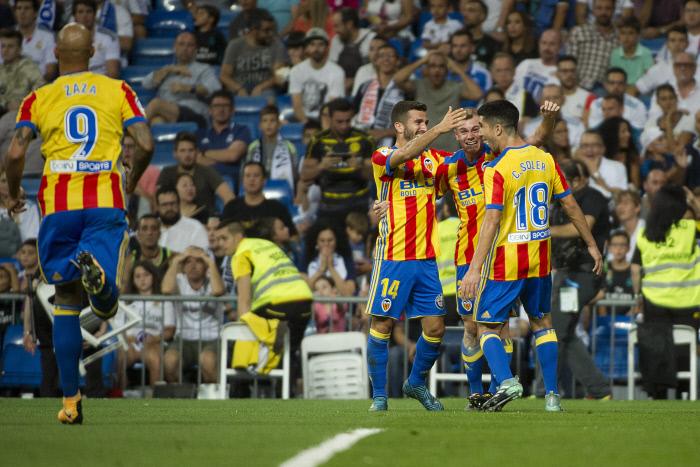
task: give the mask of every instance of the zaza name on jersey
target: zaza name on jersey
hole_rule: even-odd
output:
[[[78,84],[77,82],[72,85],[64,85],[65,93],[66,97],[71,97],[74,95],[86,95],[84,94],[92,95],[96,95],[96,85],[90,85],[89,88],[87,83]]]
[[[520,171],[514,170],[512,172],[512,176],[516,179],[520,178],[521,175],[527,171],[533,170],[544,171],[546,170],[546,166],[544,162],[538,160],[536,161],[524,161],[519,164]]]

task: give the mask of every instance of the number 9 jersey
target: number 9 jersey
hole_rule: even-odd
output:
[[[485,263],[487,278],[497,281],[510,281],[529,278],[545,277],[551,272],[550,251],[549,205],[552,198],[559,199],[570,194],[566,180],[551,155],[533,146],[526,146],[506,148],[499,157],[488,163],[484,173],[484,192],[486,209],[497,209],[502,211],[500,226]]]
[[[131,124],[145,120],[143,109],[135,93],[125,82],[89,72],[82,72],[59,77],[52,83],[38,89],[25,98],[18,112],[16,128],[29,127],[44,140],[41,149],[45,159],[45,163],[38,196],[42,217],[57,212],[93,208],[125,208],[124,175],[120,159],[123,130]]]

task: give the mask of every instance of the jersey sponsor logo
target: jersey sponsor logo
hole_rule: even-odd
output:
[[[410,197],[418,195],[419,190],[422,190],[434,187],[434,179],[430,178],[431,179],[426,179],[423,184],[417,180],[402,180],[399,182],[400,194],[401,197]]]
[[[50,163],[50,169],[52,173],[65,173],[84,172],[89,173],[104,172],[108,172],[112,170],[112,162],[110,161],[60,160],[52,160]]]
[[[551,234],[550,229],[545,229],[536,231],[512,233],[508,235],[508,242],[513,243],[519,243],[544,240],[550,238]]]
[[[472,205],[477,203],[477,197],[483,195],[483,191],[478,191],[474,188],[470,188],[465,190],[459,191],[457,195],[459,201],[462,206],[467,206]]]
[[[440,294],[436,296],[435,300],[435,304],[439,309],[443,309],[444,307],[444,301],[443,296],[444,295]]]
[[[391,299],[387,298],[384,298],[381,302],[381,306],[382,310],[386,313],[387,312],[391,309],[392,303]]]

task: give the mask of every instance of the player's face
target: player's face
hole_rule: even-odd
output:
[[[139,243],[148,248],[152,248],[157,245],[160,237],[160,224],[157,220],[148,218],[140,220],[137,230],[137,239]],[[165,194],[160,196],[164,200],[167,196],[171,196],[177,202],[175,197],[171,195]]]
[[[500,148],[497,145],[495,138],[495,127],[491,125],[482,118],[484,117],[479,117],[479,122],[481,138],[484,143],[489,145],[494,152],[500,152]]]
[[[20,57],[21,53],[21,45],[13,38],[2,38],[0,41],[0,53],[5,63],[9,63],[13,62]]]
[[[151,293],[153,288],[153,283],[154,279],[152,274],[148,270],[141,266],[137,266],[134,270],[133,275],[133,284],[136,290],[140,294],[147,293]]]
[[[175,158],[179,163],[181,167],[187,170],[191,169],[194,165],[196,160],[196,148],[194,144],[188,141],[180,141],[175,150]]]
[[[17,1],[14,8],[14,13],[15,19],[19,26],[24,27],[31,25],[34,23],[37,17],[37,11],[35,11],[31,1]]]
[[[95,11],[87,5],[78,5],[75,10],[74,18],[77,23],[81,24],[90,30],[93,28],[95,21]]]
[[[351,121],[353,116],[353,112],[351,111],[334,111],[330,117],[330,128],[336,135],[341,136],[345,136],[349,134],[352,128]]]
[[[454,36],[450,42],[450,53],[453,59],[459,63],[463,63],[468,61],[473,51],[473,46],[468,36],[462,35],[457,35],[459,36]]]
[[[468,120],[467,120],[459,127],[455,131],[455,137],[461,148],[468,154],[478,154],[481,150],[482,143],[478,117],[474,117]]]
[[[408,141],[426,132],[428,127],[428,121],[426,112],[417,110],[410,110],[406,117],[406,121],[402,126],[404,138]]]
[[[263,189],[265,181],[261,167],[254,165],[250,165],[245,167],[243,175],[243,188],[245,193],[255,195],[259,194]]]

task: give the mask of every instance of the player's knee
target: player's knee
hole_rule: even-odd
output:
[[[502,323],[478,323],[478,334],[479,338],[486,333],[490,333],[494,332],[499,333],[502,327]]]
[[[462,318],[464,326],[465,334],[470,336],[475,337],[477,332],[477,326],[471,316],[467,316]]]
[[[372,317],[371,325],[371,329],[373,329],[383,334],[389,334],[392,332],[394,321],[390,318],[376,317]]]
[[[547,314],[540,318],[536,318],[530,317],[531,328],[533,332],[543,329],[548,329],[552,327],[551,315]]]
[[[57,284],[55,287],[55,296],[54,303],[56,304],[72,306],[82,306],[83,300],[82,289],[79,282],[75,281],[70,283]]]
[[[429,337],[438,338],[442,338],[445,332],[445,328],[444,321],[440,320],[431,320],[423,323],[423,332]]]

